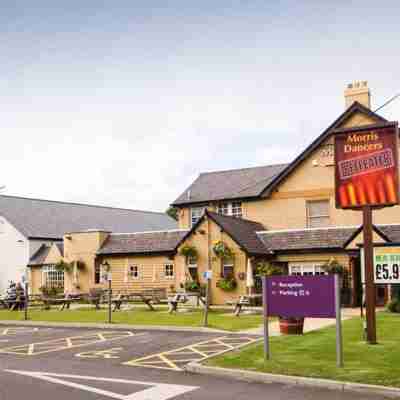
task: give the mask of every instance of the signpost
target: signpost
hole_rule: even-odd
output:
[[[208,314],[210,303],[210,284],[212,277],[212,270],[208,270],[203,273],[203,277],[206,281],[206,297],[204,313],[204,317],[203,326],[206,327],[208,326]]]
[[[376,343],[375,289],[373,277],[372,209],[395,205],[399,203],[398,143],[398,126],[397,122],[384,123],[334,131],[335,149],[335,174],[336,208],[362,210],[363,214],[363,229],[366,299],[367,333],[367,340],[371,345]]]
[[[270,360],[270,350],[268,326],[268,316],[293,317],[335,318],[336,318],[336,341],[337,363],[339,367],[343,367],[342,334],[341,326],[340,289],[339,280],[337,275],[328,275],[324,276],[279,276],[263,277],[264,330],[264,356],[266,360]]]

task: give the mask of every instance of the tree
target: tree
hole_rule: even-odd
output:
[[[178,208],[174,207],[175,206],[170,206],[166,211],[167,214],[172,218],[177,221],[178,221]]]

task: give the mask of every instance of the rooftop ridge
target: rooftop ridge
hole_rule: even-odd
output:
[[[251,167],[237,168],[225,170],[218,170],[202,172],[198,175],[204,175],[218,173],[225,173],[237,171],[242,171],[260,168],[274,167],[285,166],[289,165],[291,163],[279,163],[277,164],[273,164],[263,165]]]
[[[52,203],[69,205],[73,205],[91,207],[116,210],[131,211],[145,213],[154,214],[165,215],[166,213],[158,211],[151,211],[135,209],[123,208],[119,207],[105,206],[93,204],[73,202],[54,200],[35,198],[26,197],[0,194],[0,198],[3,197],[25,200],[29,200],[45,202]]]
[[[139,234],[156,233],[160,233],[179,232],[189,232],[189,229],[170,229],[168,230],[149,231],[142,231],[126,233],[111,233],[110,236],[132,235]]]
[[[351,226],[336,226],[328,227],[308,228],[300,228],[292,229],[270,230],[258,231],[255,233],[259,234],[280,233],[292,232],[307,231],[327,230],[348,229],[357,229],[361,226],[353,225]],[[388,224],[390,226],[395,224]]]

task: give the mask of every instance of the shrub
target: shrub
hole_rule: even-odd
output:
[[[237,282],[234,276],[229,276],[227,277],[221,278],[217,283],[217,287],[225,291],[234,291],[237,287]]]
[[[398,298],[397,298],[390,301],[387,306],[388,311],[394,313],[400,313],[400,299]]]
[[[345,269],[338,261],[333,258],[329,260],[329,261],[322,265],[322,269],[329,274],[336,274],[343,275],[345,271]]]
[[[282,268],[268,262],[260,262],[257,266],[257,274],[262,275],[268,276],[275,275],[280,275],[284,274]]]

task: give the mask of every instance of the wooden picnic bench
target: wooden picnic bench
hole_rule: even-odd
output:
[[[240,296],[238,300],[234,301],[227,301],[227,304],[234,305],[234,314],[235,316],[239,316],[244,307],[254,306],[261,300],[262,302],[262,295],[260,294],[255,294],[253,295],[248,295]]]
[[[160,304],[163,300],[167,298],[166,289],[146,289],[148,290],[129,292],[119,292],[112,300],[114,307],[113,311],[120,310],[123,303],[140,302],[144,303],[151,311],[155,311],[153,304]]]
[[[179,303],[180,304],[184,304],[188,301],[190,297],[196,297],[197,303],[198,306],[200,302],[205,306],[206,306],[206,301],[201,295],[199,292],[180,292],[171,297],[168,299],[169,309],[168,311],[171,315],[173,312],[177,312]]]

